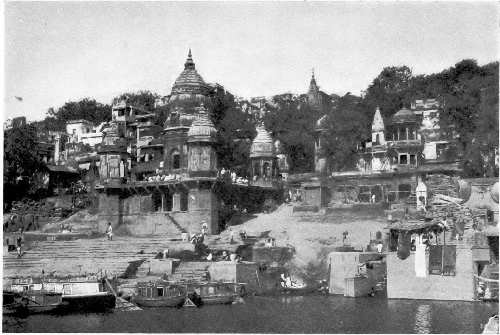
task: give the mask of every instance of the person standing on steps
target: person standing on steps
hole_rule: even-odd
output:
[[[113,236],[111,223],[109,222],[108,221],[108,226],[106,230],[107,239],[110,241],[111,241]]]
[[[18,258],[22,257],[22,239],[21,234],[17,239],[16,244],[18,256]]]

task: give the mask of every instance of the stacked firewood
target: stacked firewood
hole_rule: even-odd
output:
[[[458,189],[459,191],[458,184],[456,178],[452,177],[442,174],[433,174],[428,176],[425,182],[427,186],[429,194],[432,196],[435,194],[440,194],[449,196],[457,198],[458,196]]]

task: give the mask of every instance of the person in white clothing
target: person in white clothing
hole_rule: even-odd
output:
[[[109,222],[108,221],[108,226],[106,230],[107,239],[110,240],[112,240],[113,235],[111,223]]]

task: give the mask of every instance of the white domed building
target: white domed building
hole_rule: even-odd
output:
[[[251,172],[252,181],[263,180],[270,180],[276,176],[276,158],[273,140],[269,133],[262,124],[257,127],[257,134],[252,142],[250,150]]]

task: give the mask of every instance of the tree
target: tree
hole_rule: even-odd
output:
[[[49,130],[64,131],[68,121],[82,119],[89,121],[95,124],[106,122],[111,120],[111,106],[99,103],[93,99],[86,98],[75,102],[71,101],[66,103],[58,109],[50,108],[47,112],[47,116],[45,120],[39,123],[39,126]]]
[[[389,117],[401,108],[407,106],[409,106],[413,97],[412,83],[412,72],[410,68],[406,66],[400,66],[398,67],[385,67],[379,75],[375,78],[366,91],[366,94],[364,98],[364,103],[368,106],[370,110],[375,110],[376,106],[380,107],[383,117]]]
[[[143,109],[147,111],[153,111],[154,109],[156,99],[160,97],[160,95],[156,93],[151,92],[147,90],[140,90],[142,91],[128,93],[124,93],[118,96],[113,99],[113,105],[120,101],[125,100],[132,105]]]
[[[34,127],[30,125],[13,128],[6,131],[4,135],[4,202],[7,203],[20,197],[34,193],[34,187],[36,176],[40,173],[46,171],[46,166],[39,153],[40,149],[39,144],[36,139],[36,131]]]
[[[358,148],[361,143],[369,137],[371,120],[370,115],[367,111],[368,107],[364,105],[362,99],[349,93],[338,99],[336,106],[332,113],[327,120],[327,129],[324,143],[325,153],[329,158],[330,164],[329,168],[334,171],[350,170],[354,169],[358,160],[358,156],[359,152]]]
[[[272,134],[274,139],[279,139],[283,146],[285,153],[289,155],[291,164],[290,169],[292,173],[298,173],[309,172],[314,169],[314,127],[317,120],[322,116],[320,111],[313,108],[302,99],[286,99],[280,96],[274,96],[273,103],[277,106],[272,108],[264,117],[264,123],[266,127]]]
[[[470,177],[491,176],[498,175],[495,165],[495,151],[498,147],[498,61],[480,68],[474,60],[464,60],[440,74],[445,79],[443,96],[445,103],[440,123],[441,128],[448,131],[447,135],[451,138],[455,138],[458,144],[458,152],[462,157],[462,163],[465,175]]]

